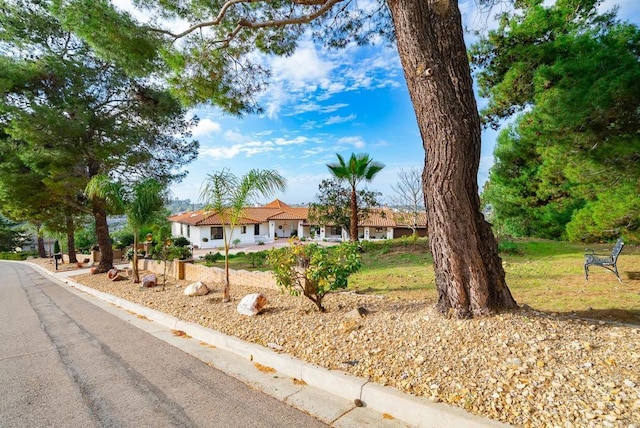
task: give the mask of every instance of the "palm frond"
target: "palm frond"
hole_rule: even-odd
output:
[[[112,181],[107,175],[99,174],[90,179],[85,188],[85,193],[90,199],[97,198],[103,200],[110,209],[115,212],[120,213],[124,211],[125,204],[124,197],[124,191],[123,187],[120,183]]]

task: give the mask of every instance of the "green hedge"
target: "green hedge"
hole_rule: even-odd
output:
[[[33,255],[33,253],[23,252],[0,252],[0,260],[26,260],[29,256]]]

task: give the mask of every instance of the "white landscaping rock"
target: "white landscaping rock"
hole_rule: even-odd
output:
[[[239,303],[237,308],[237,312],[242,315],[255,316],[263,309],[267,302],[266,298],[263,294],[259,293],[256,293],[244,296]]]
[[[148,274],[142,278],[142,287],[149,287],[147,288],[155,287],[157,284],[157,278],[155,274]]]
[[[210,290],[208,288],[205,284],[199,281],[189,285],[185,288],[184,293],[187,296],[200,296],[208,294]]]

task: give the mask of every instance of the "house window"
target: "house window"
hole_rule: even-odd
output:
[[[221,227],[211,227],[210,230],[210,239],[223,239],[223,228]]]
[[[190,225],[187,225],[187,235],[186,233],[187,238],[190,238]]]
[[[342,233],[342,228],[340,227],[333,226],[331,227],[330,228],[330,235],[341,235]]]
[[[246,225],[243,225],[239,228],[241,229],[240,233],[242,234],[246,234],[247,229]]]
[[[259,224],[255,224],[254,227],[254,235],[260,235],[260,226]]]
[[[376,226],[375,231],[376,233],[380,233],[384,231],[383,228],[377,227]]]

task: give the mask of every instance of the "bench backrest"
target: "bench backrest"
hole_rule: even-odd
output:
[[[613,261],[615,262],[618,256],[621,252],[623,248],[624,244],[622,238],[619,238],[613,248],[611,256]]]

